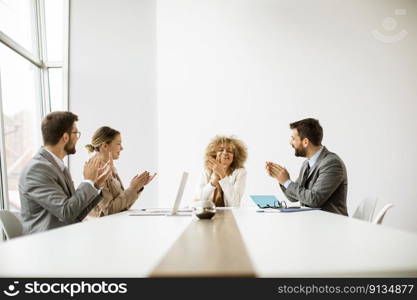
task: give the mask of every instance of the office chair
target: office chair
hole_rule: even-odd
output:
[[[9,240],[12,238],[17,237],[22,235],[23,231],[23,227],[20,220],[11,212],[7,210],[0,210],[0,224],[6,236],[7,240]]]
[[[395,205],[391,204],[392,203],[388,204],[383,207],[375,218],[373,222],[373,224],[382,224],[383,218],[384,220],[385,215],[390,208],[394,206]]]
[[[362,200],[357,207],[352,217],[358,219],[363,220],[368,222],[372,222],[372,220],[374,212],[378,199],[374,197],[369,197]]]

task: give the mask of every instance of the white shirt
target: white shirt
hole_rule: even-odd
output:
[[[323,146],[321,146],[319,150],[309,159],[308,158],[309,167],[310,165],[310,170],[311,170],[317,161],[317,160],[321,153],[323,149]]]
[[[44,148],[53,158],[58,165],[62,172],[63,172],[66,166],[65,165],[63,161],[63,160],[56,156],[53,152],[49,151],[45,146]]]
[[[239,207],[240,205],[241,199],[244,193],[245,189],[247,173],[244,168],[240,168],[235,170],[228,176],[219,181],[221,187],[223,192],[225,205],[227,207]],[[215,187],[211,185],[210,181],[211,175],[206,169],[202,174],[200,182],[199,189],[196,196],[197,200],[210,200],[212,201],[214,193]]]

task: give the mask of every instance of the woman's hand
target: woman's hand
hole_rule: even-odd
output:
[[[100,164],[100,168],[99,166],[97,177],[95,181],[95,186],[101,188],[103,188],[107,179],[111,176],[112,176],[113,166],[113,159],[111,153],[109,153],[109,160],[104,164],[101,160]]]
[[[211,185],[216,187],[216,186],[220,184],[218,183],[220,179],[220,178],[217,174],[213,172],[211,176],[210,181]]]
[[[145,171],[139,175],[139,174],[133,177],[130,183],[130,187],[138,191],[142,189],[143,187],[151,182],[157,174],[156,173],[151,176],[149,172],[147,171]]]
[[[101,159],[100,158],[98,155],[96,155],[92,157],[86,162],[85,161],[83,172],[84,179],[89,180],[93,182],[96,180]]]
[[[220,180],[226,177],[227,175],[227,167],[221,164],[220,159],[220,157],[217,157],[217,159],[211,158],[209,158],[208,163],[209,168],[211,168],[213,172],[214,173],[218,176]]]
[[[149,178],[150,177],[149,172],[146,171],[141,174],[135,175],[132,179],[130,183],[130,187],[133,189],[138,191],[143,188],[146,183],[148,182]]]
[[[149,176],[148,181],[144,184],[146,185],[150,183],[154,178],[157,174],[158,173],[155,173],[151,176]]]

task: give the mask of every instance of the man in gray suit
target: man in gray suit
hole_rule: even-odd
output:
[[[347,191],[347,175],[345,165],[338,155],[329,151],[321,144],[323,136],[323,130],[317,119],[308,118],[289,124],[292,130],[291,143],[297,157],[305,157],[307,158],[302,167],[298,178],[295,182],[291,181],[288,171],[280,165],[272,162],[266,162],[266,170],[271,177],[277,179],[283,192],[290,201],[294,202],[298,201],[303,205],[311,207],[320,208],[325,211],[348,216],[346,203]]]
[[[78,117],[70,112],[54,112],[47,115],[42,122],[42,133],[44,145],[21,172],[19,183],[19,190],[24,233],[27,234],[44,231],[81,221],[88,213],[102,198],[100,189],[111,172],[112,161],[103,166],[97,156],[84,165],[84,181],[75,189],[69,172],[63,161],[64,156],[76,153],[75,147],[80,135],[76,123]]]

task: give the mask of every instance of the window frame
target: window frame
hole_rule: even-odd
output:
[[[40,115],[36,117],[41,119],[51,111],[50,87],[49,80],[49,69],[54,68],[61,68],[63,71],[63,83],[62,87],[63,93],[62,97],[64,109],[69,110],[68,94],[69,76],[68,77],[69,51],[69,33],[70,11],[70,0],[63,0],[63,20],[64,24],[63,41],[63,52],[62,61],[48,61],[47,56],[47,45],[45,15],[45,0],[33,0],[33,11],[35,22],[33,30],[36,45],[35,50],[35,54],[31,52],[0,30],[0,43],[6,46],[22,57],[34,66],[39,69],[37,81],[38,91],[40,91],[40,98],[38,103]],[[2,87],[2,75],[0,70],[0,181],[1,185],[0,194],[0,209],[9,210],[9,198],[7,170],[5,151],[5,143],[3,110]]]

